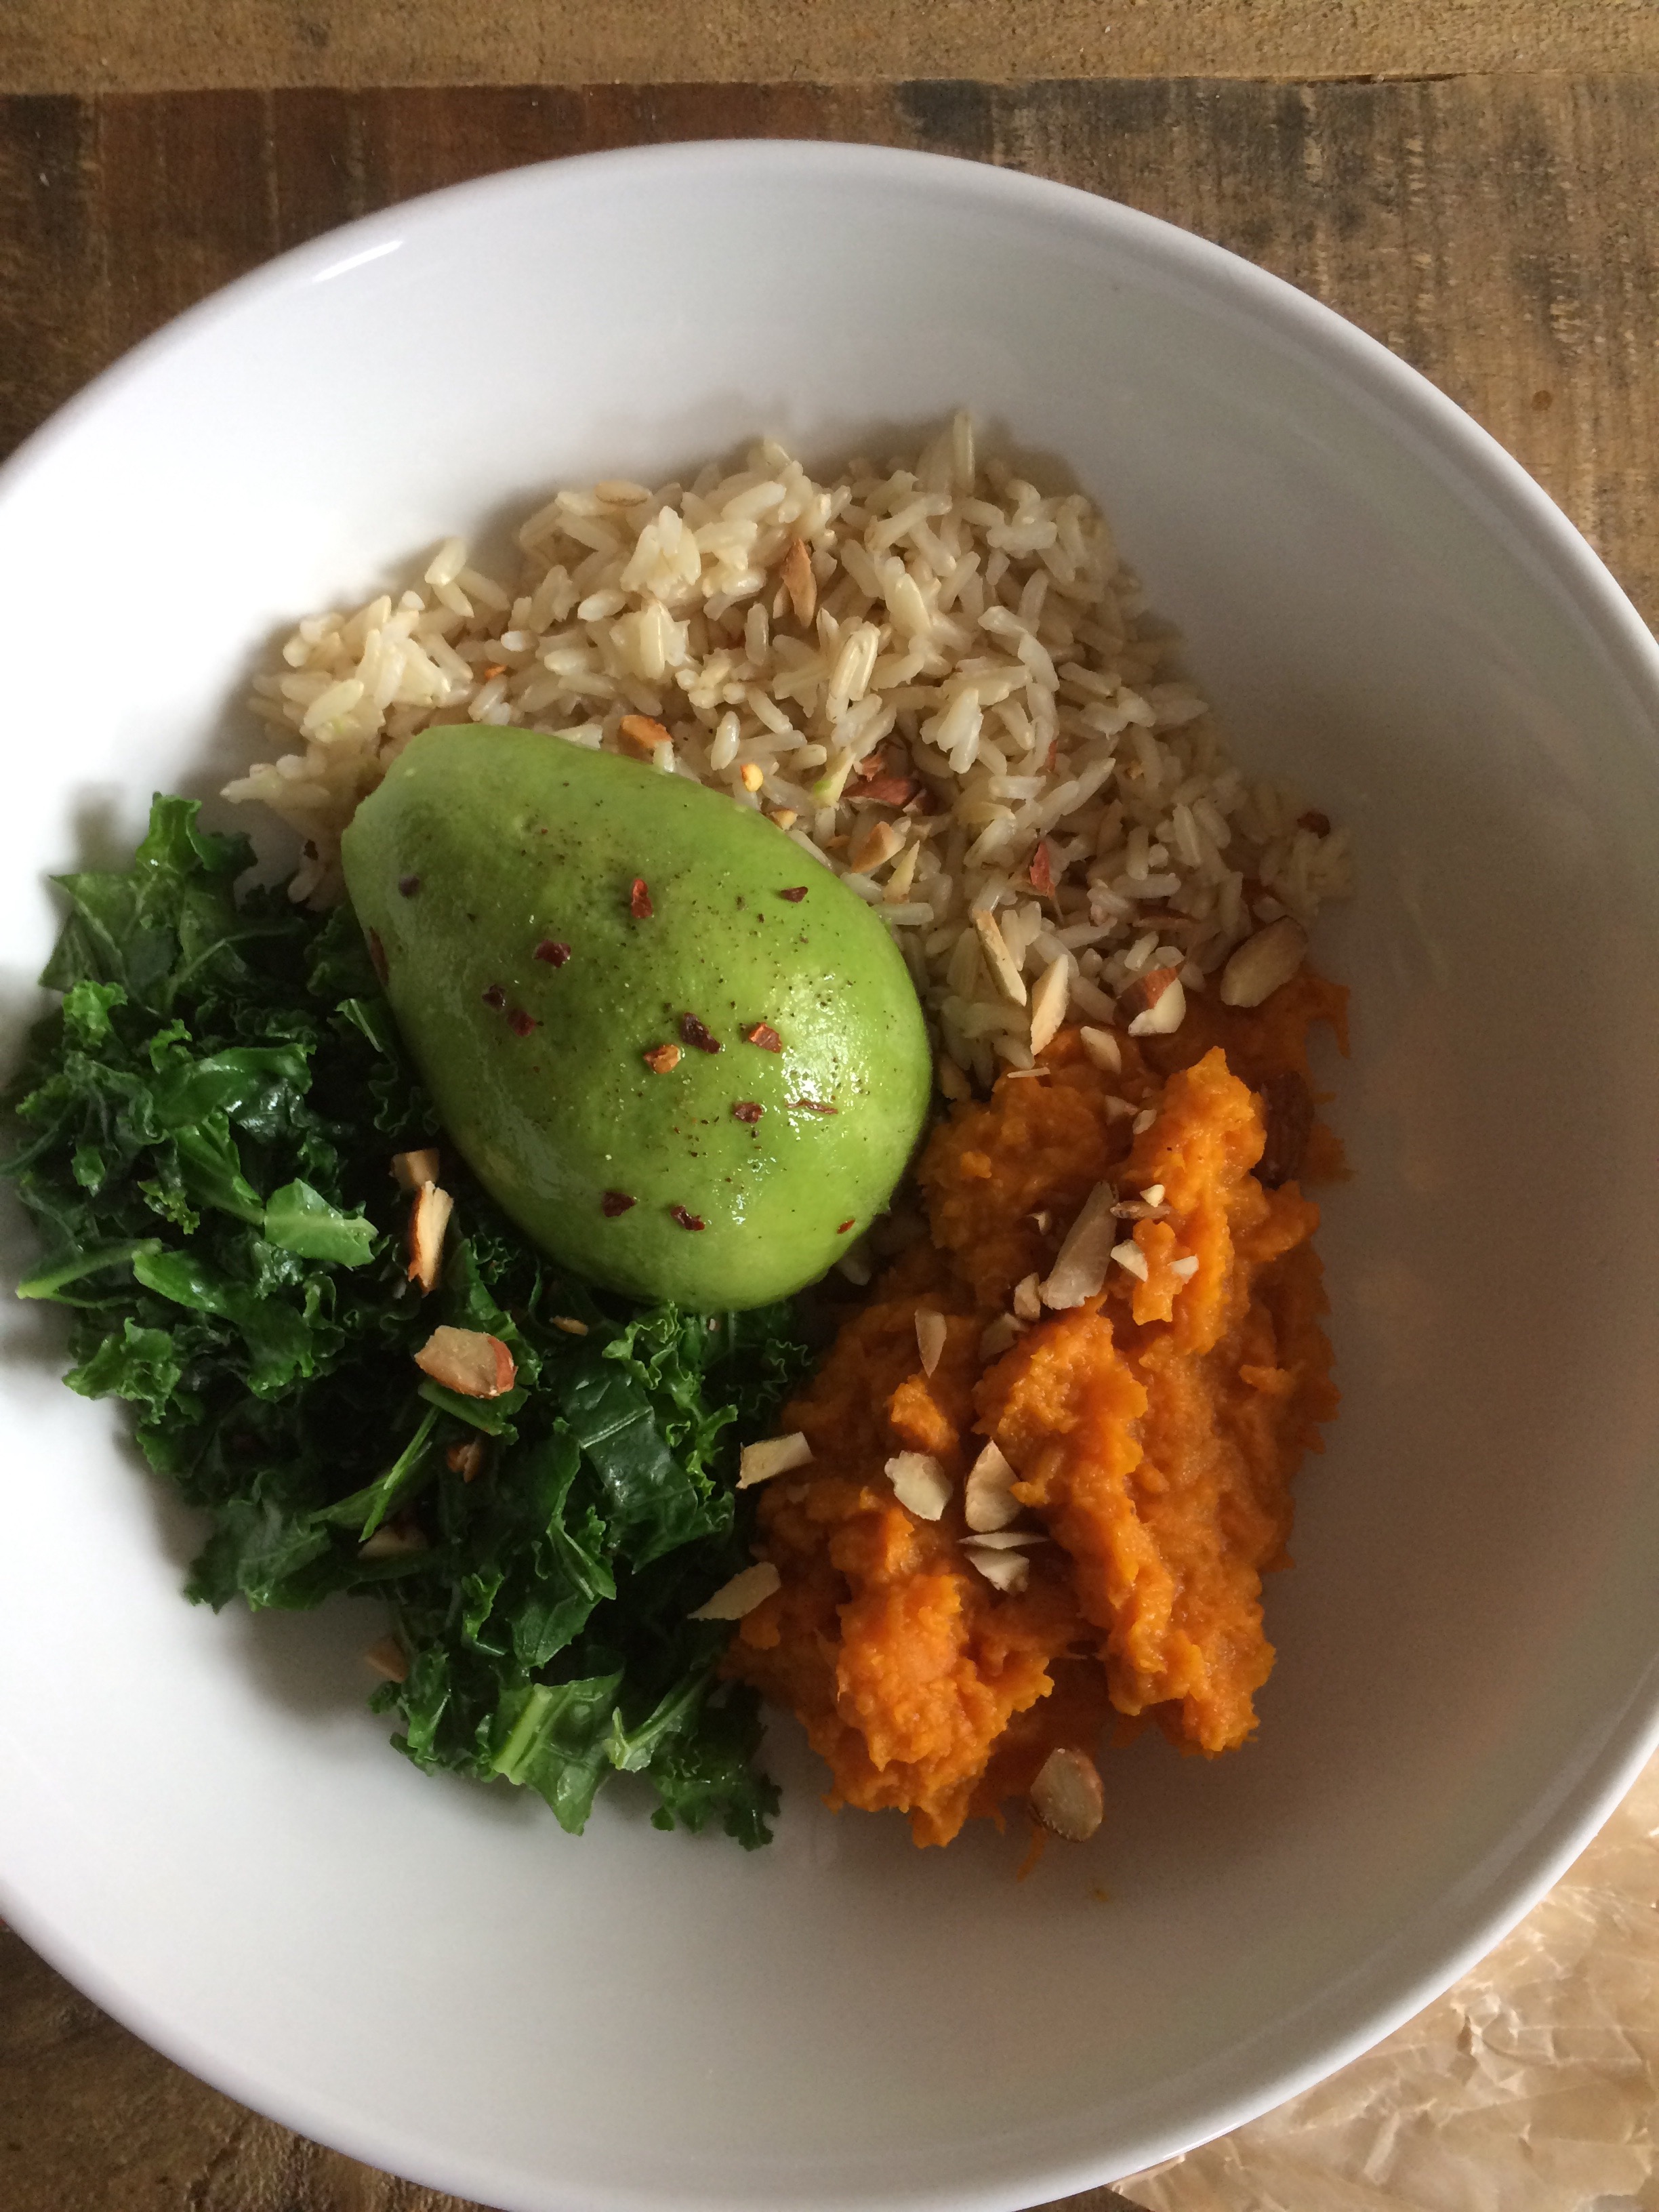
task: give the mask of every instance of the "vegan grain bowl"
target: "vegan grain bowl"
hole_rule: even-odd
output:
[[[1336,1408],[1309,1182],[1341,1172],[1308,1059],[1312,1031],[1344,1038],[1346,994],[1308,965],[1308,931],[1349,877],[1346,834],[1293,794],[1243,775],[1087,496],[1038,489],[957,416],[916,454],[816,479],[772,440],[685,483],[562,489],[521,525],[515,573],[488,573],[452,538],[407,590],[301,620],[252,698],[279,750],[228,787],[297,831],[303,857],[284,887],[250,885],[251,847],[163,795],[131,869],[61,878],[70,912],[45,981],[62,994],[9,1089],[13,1176],[41,1246],[21,1293],[73,1309],[72,1389],[128,1400],[144,1455],[209,1522],[188,1593],[210,1604],[307,1608],[340,1591],[386,1601],[374,1700],[416,1764],[530,1785],[577,1832],[610,1777],[643,1774],[657,1820],[763,1843],[777,1796],[759,1761],[763,1699],[799,1717],[842,1806],[902,1810],[923,1844],[1024,1803],[1048,1833],[1085,1839],[1109,1805],[1110,1747],[1151,1723],[1182,1749],[1214,1755],[1245,1743],[1272,1662],[1261,1577],[1287,1560],[1292,1476]]]

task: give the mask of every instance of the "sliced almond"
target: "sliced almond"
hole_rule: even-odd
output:
[[[974,1543],[963,1546],[965,1557],[981,1575],[1000,1590],[1012,1594],[1024,1589],[1029,1583],[1030,1561],[1023,1552],[986,1548]]]
[[[1189,1255],[1170,1263],[1170,1272],[1183,1283],[1188,1281],[1197,1273],[1200,1262],[1196,1255]]]
[[[393,1520],[381,1524],[359,1547],[357,1555],[360,1559],[370,1561],[402,1556],[428,1549],[428,1540],[423,1531],[411,1521]]]
[[[432,1147],[398,1153],[392,1156],[391,1165],[392,1176],[400,1188],[410,1192],[418,1191],[423,1184],[435,1182],[440,1170],[440,1157],[437,1148]]]
[[[410,1213],[408,1233],[409,1264],[408,1277],[417,1283],[423,1295],[435,1288],[441,1270],[444,1237],[454,1203],[450,1194],[428,1180],[419,1186]]]
[[[1000,1316],[988,1325],[981,1334],[979,1347],[981,1359],[988,1361],[999,1358],[1018,1341],[1026,1325],[1012,1314]]]
[[[1255,1008],[1295,975],[1306,956],[1308,941],[1304,929],[1288,915],[1273,921],[1252,936],[1235,951],[1222,970],[1218,992],[1223,1004],[1243,1008]]]
[[[1048,1275],[1039,1289],[1042,1304],[1054,1310],[1073,1309],[1099,1291],[1104,1285],[1117,1228],[1113,1209],[1117,1199],[1112,1184],[1103,1181],[1095,1187],[1067,1232]]]
[[[1038,1529],[1023,1530],[1003,1528],[988,1532],[977,1532],[962,1540],[964,1546],[971,1545],[992,1551],[1026,1547],[1049,1540],[1044,1531]]]
[[[672,744],[671,733],[659,720],[638,714],[622,716],[619,725],[619,734],[630,749],[641,757],[653,758],[659,747]]]
[[[1133,1116],[1136,1109],[1130,1102],[1117,1095],[1109,1095],[1103,1102],[1109,1121],[1114,1121]]]
[[[513,1354],[503,1341],[487,1333],[444,1326],[438,1328],[415,1357],[416,1364],[434,1381],[462,1395],[486,1399],[496,1397],[513,1388],[516,1372]]]
[[[988,969],[1000,992],[1010,1003],[1023,1007],[1027,1004],[1027,989],[1023,978],[1013,960],[994,913],[975,908],[971,918]]]
[[[400,1683],[406,1680],[410,1671],[408,1656],[398,1639],[389,1633],[367,1650],[363,1656],[369,1667],[385,1680]]]
[[[793,540],[780,565],[780,576],[795,619],[803,628],[812,624],[817,607],[817,586],[808,548],[803,540]]]
[[[964,1491],[964,1516],[969,1528],[978,1533],[1000,1530],[1017,1517],[1022,1508],[1012,1494],[1012,1486],[1018,1478],[1016,1471],[994,1440],[982,1448],[968,1475]]]
[[[919,1307],[915,1313],[915,1325],[919,1352],[924,1373],[931,1377],[936,1369],[945,1348],[948,1334],[948,1327],[945,1315],[935,1309]]]
[[[803,1432],[798,1431],[761,1440],[744,1447],[741,1452],[738,1488],[742,1489],[757,1486],[811,1462],[813,1455],[809,1442]]]
[[[1011,1303],[1013,1314],[1018,1319],[1030,1322],[1041,1318],[1042,1304],[1040,1280],[1034,1270],[1018,1282],[1012,1291]]]
[[[1111,1261],[1143,1282],[1148,1279],[1147,1261],[1137,1244],[1130,1239],[1114,1245],[1109,1255]]]
[[[1072,959],[1070,953],[1064,953],[1042,973],[1032,994],[1030,1043],[1033,1054],[1042,1053],[1052,1041],[1064,1020],[1069,1001]]]
[[[1185,991],[1176,968],[1161,967],[1147,970],[1124,992],[1120,1001],[1121,1010],[1131,1016],[1127,1031],[1131,1036],[1173,1034],[1180,1026],[1186,1011]]]
[[[855,875],[870,874],[884,865],[898,853],[904,842],[903,834],[888,822],[876,820],[855,837],[849,850],[848,863],[849,872]]]
[[[464,1482],[471,1483],[482,1472],[484,1460],[484,1444],[482,1438],[474,1437],[464,1442],[459,1442],[449,1446],[445,1455],[450,1471],[459,1474]]]
[[[1081,1751],[1067,1747],[1057,1747],[1046,1759],[1033,1782],[1030,1794],[1030,1808],[1040,1823],[1065,1841],[1084,1842],[1097,1832],[1103,1816],[1103,1790],[1099,1772],[1092,1759]]]
[[[1110,1030],[1086,1025],[1080,1030],[1079,1036],[1085,1054],[1092,1066],[1101,1072],[1114,1075],[1121,1073],[1122,1057],[1118,1040]]]
[[[1165,1196],[1165,1186],[1161,1182],[1156,1182],[1144,1187],[1140,1194],[1142,1201],[1149,1207],[1163,1207]]]
[[[1152,1127],[1158,1118],[1156,1108],[1147,1107],[1136,1114],[1132,1123],[1132,1133],[1138,1136]]]
[[[763,1560],[739,1571],[687,1617],[694,1620],[732,1621],[742,1619],[781,1587],[781,1575],[775,1565]]]
[[[951,1496],[951,1486],[939,1461],[930,1454],[905,1450],[887,1460],[884,1469],[898,1501],[919,1519],[934,1522],[940,1518]]]

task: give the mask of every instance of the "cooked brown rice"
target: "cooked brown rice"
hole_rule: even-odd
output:
[[[306,840],[295,897],[337,896],[339,838],[353,811],[416,730],[446,720],[529,726],[569,742],[641,756],[760,809],[882,916],[904,954],[950,1061],[982,1085],[1000,1068],[1030,1067],[1034,1012],[1040,1042],[1062,1017],[1109,1023],[1118,995],[1150,968],[1175,967],[1188,990],[1203,990],[1241,940],[1285,912],[1307,926],[1323,900],[1347,890],[1347,836],[1279,785],[1248,781],[1231,762],[1202,696],[1172,669],[1174,639],[1148,621],[1141,590],[1097,509],[1080,493],[1047,497],[999,459],[978,455],[973,423],[960,413],[915,458],[876,468],[860,459],[820,483],[773,440],[757,441],[737,471],[708,466],[688,487],[608,481],[556,495],[520,528],[521,571],[509,587],[471,566],[460,538],[440,545],[416,587],[302,621],[252,695],[254,711],[304,748],[256,767],[225,795],[266,802]]]

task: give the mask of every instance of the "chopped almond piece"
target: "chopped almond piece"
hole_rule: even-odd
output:
[[[988,1361],[1000,1358],[1024,1334],[1026,1324],[1011,1314],[999,1316],[982,1331],[979,1347],[981,1358]]]
[[[1001,994],[1012,1004],[1023,1007],[1029,1002],[1025,983],[1010,953],[1001,929],[994,913],[976,908],[971,917],[990,973]]]
[[[903,835],[890,823],[876,820],[854,840],[848,854],[848,868],[853,874],[870,874],[884,865],[898,853],[904,842]]]
[[[968,1559],[982,1577],[1005,1593],[1017,1593],[1028,1586],[1030,1562],[1023,1552],[989,1548],[976,1543],[964,1543],[963,1550]]]
[[[1016,1285],[1012,1297],[1012,1311],[1017,1317],[1028,1322],[1040,1319],[1042,1304],[1039,1279],[1033,1271]]]
[[[680,1047],[672,1042],[665,1042],[645,1051],[642,1056],[647,1066],[652,1072],[659,1074],[670,1072],[677,1066],[681,1057]]]
[[[435,1182],[440,1170],[440,1157],[437,1148],[432,1147],[394,1154],[392,1160],[392,1173],[399,1188],[410,1193],[418,1191],[423,1184]]]
[[[1103,1790],[1098,1770],[1087,1754],[1069,1747],[1058,1747],[1048,1754],[1032,1784],[1029,1800],[1037,1820],[1062,1840],[1085,1842],[1097,1832],[1103,1816]]]
[[[1017,1479],[1016,1472],[994,1441],[987,1443],[975,1460],[967,1479],[964,1492],[964,1516],[970,1531],[988,1532],[1001,1529],[1018,1516],[1021,1507],[1012,1493],[1012,1486]]]
[[[368,1560],[394,1558],[428,1549],[428,1540],[423,1531],[412,1520],[399,1518],[385,1522],[361,1544],[358,1552],[359,1559]]]
[[[930,1454],[905,1450],[887,1460],[884,1469],[898,1501],[919,1519],[933,1522],[939,1520],[950,1498],[951,1486],[939,1461]]]
[[[584,1337],[589,1333],[589,1325],[577,1318],[565,1316],[550,1316],[551,1326],[563,1333],[574,1336]]]
[[[1051,1042],[1064,1020],[1069,1001],[1072,962],[1070,953],[1063,953],[1043,972],[1032,994],[1030,1042],[1032,1054],[1040,1054]]]
[[[1131,1036],[1173,1034],[1179,1028],[1186,1012],[1185,992],[1177,970],[1170,966],[1148,969],[1124,992],[1120,1001],[1121,1009],[1130,1016],[1128,1032]]]
[[[1143,1283],[1148,1279],[1148,1265],[1145,1255],[1132,1239],[1113,1245],[1109,1256],[1112,1261]]]
[[[757,763],[751,762],[744,764],[740,770],[740,779],[745,789],[751,793],[758,793],[762,787],[764,779],[763,772]]]
[[[948,1328],[945,1315],[934,1309],[918,1307],[915,1316],[915,1324],[919,1352],[924,1373],[931,1377],[937,1367],[947,1341]]]
[[[1039,1287],[1042,1302],[1053,1310],[1073,1308],[1100,1291],[1104,1284],[1117,1229],[1114,1212],[1116,1194],[1109,1182],[1102,1182],[1093,1188],[1064,1239],[1048,1277]]]
[[[410,1672],[408,1656],[396,1636],[388,1634],[367,1650],[363,1656],[369,1667],[386,1680],[400,1683],[406,1680]]]
[[[781,1587],[778,1567],[769,1562],[759,1562],[738,1572],[687,1617],[695,1620],[733,1621],[743,1618]]]
[[[630,749],[645,758],[653,757],[659,746],[672,744],[671,733],[660,721],[641,714],[634,714],[623,716],[619,725],[619,734]]]
[[[780,566],[781,580],[796,620],[803,628],[812,624],[817,609],[817,588],[808,547],[803,540],[793,539]]]
[[[952,1059],[944,1056],[937,1064],[937,1079],[939,1090],[946,1098],[956,1102],[970,1096],[971,1086],[967,1077]]]
[[[446,1462],[451,1472],[459,1474],[465,1484],[473,1481],[482,1471],[484,1460],[484,1444],[482,1438],[474,1437],[463,1442],[459,1442],[449,1446],[446,1454]]]
[[[1296,974],[1307,953],[1307,937],[1299,925],[1289,916],[1282,916],[1253,935],[1235,951],[1222,970],[1218,993],[1224,1005],[1254,1009]]]
[[[488,1333],[441,1326],[415,1356],[416,1364],[433,1380],[462,1395],[488,1400],[513,1389],[516,1374],[515,1363],[507,1345]]]
[[[964,1547],[971,1546],[986,1551],[994,1551],[1026,1547],[1049,1541],[1047,1534],[1041,1529],[1019,1530],[1004,1528],[988,1532],[975,1532],[962,1540]]]
[[[811,1446],[804,1433],[797,1431],[790,1434],[763,1439],[742,1448],[738,1489],[755,1486],[808,1463],[813,1459]]]
[[[408,1232],[409,1264],[408,1277],[417,1283],[423,1295],[435,1288],[441,1268],[444,1236],[453,1209],[453,1197],[429,1180],[422,1184],[411,1208]]]
[[[1108,1074],[1119,1074],[1121,1071],[1121,1052],[1117,1040],[1111,1031],[1086,1025],[1080,1030],[1079,1036],[1085,1055],[1095,1068]]]

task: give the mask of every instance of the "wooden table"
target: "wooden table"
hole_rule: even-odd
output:
[[[1127,202],[1218,240],[1327,301],[1425,373],[1510,447],[1591,538],[1650,621],[1659,616],[1659,512],[1652,474],[1659,404],[1659,205],[1651,182],[1659,125],[1659,12],[1619,0],[1359,4],[1053,0],[1047,6],[783,4],[758,11],[728,0],[627,0],[608,9],[502,0],[483,15],[414,0],[280,7],[255,0],[62,0],[0,22],[0,451],[9,449],[99,368],[191,301],[285,247],[392,200],[492,169],[609,145],[736,134],[848,138],[936,149],[1030,170]],[[5,1935],[0,1946],[0,2203],[9,2212],[464,2212],[452,2199],[372,2173],[240,2109],[143,2048]],[[1072,2208],[1104,2212],[1108,2191]]]

